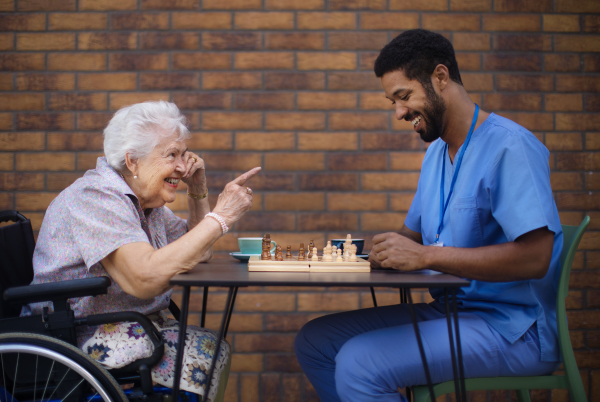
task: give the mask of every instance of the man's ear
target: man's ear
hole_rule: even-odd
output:
[[[448,68],[442,64],[438,64],[434,70],[432,77],[432,81],[435,87],[436,85],[442,92],[446,88],[450,80]]]
[[[125,156],[125,162],[127,169],[132,175],[136,176],[138,171],[138,159],[134,157],[128,151]]]

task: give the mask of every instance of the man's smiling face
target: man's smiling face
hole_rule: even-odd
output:
[[[442,136],[443,130],[444,113],[446,109],[443,98],[435,92],[433,86],[429,81],[423,86],[418,80],[411,80],[406,77],[403,71],[399,70],[395,70],[384,74],[381,79],[382,84],[386,97],[391,100],[395,107],[395,115],[398,120],[403,120],[410,121],[413,125],[414,130],[418,132],[423,141],[427,142],[431,142]]]

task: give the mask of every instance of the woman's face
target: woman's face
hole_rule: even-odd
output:
[[[137,178],[133,179],[134,191],[138,198],[142,209],[162,207],[166,203],[170,203],[175,201],[177,188],[181,178],[186,173],[187,148],[185,142],[177,140],[171,137],[161,141],[152,153],[138,161]]]

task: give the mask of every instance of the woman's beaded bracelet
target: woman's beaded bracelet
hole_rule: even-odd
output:
[[[218,221],[221,226],[223,234],[227,233],[229,230],[229,228],[226,223],[224,219],[216,213],[211,212],[207,214],[206,213],[205,217],[211,217],[216,220]]]

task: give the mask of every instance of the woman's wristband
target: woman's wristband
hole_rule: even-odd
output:
[[[208,193],[208,188],[205,193],[201,195],[190,193],[188,189],[187,196],[193,199],[201,200],[207,197]]]
[[[221,226],[221,227],[223,234],[227,233],[229,231],[229,227],[227,225],[225,221],[222,217],[217,214],[213,212],[211,212],[207,214],[206,213],[205,217],[210,217],[218,221],[218,222]]]

